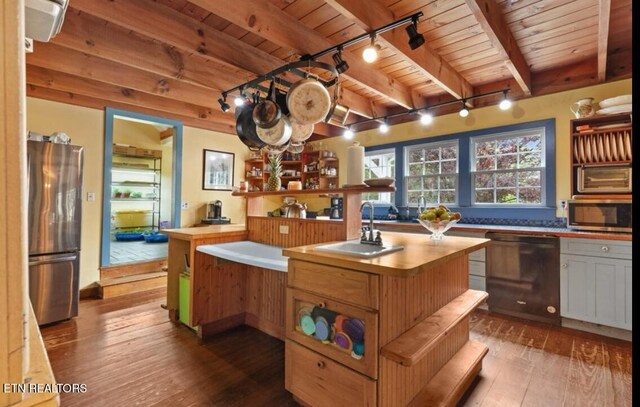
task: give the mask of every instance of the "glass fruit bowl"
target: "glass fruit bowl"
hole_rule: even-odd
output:
[[[458,222],[458,219],[447,220],[441,221],[429,221],[417,219],[420,224],[424,227],[431,232],[430,238],[433,240],[443,240],[445,232]]]

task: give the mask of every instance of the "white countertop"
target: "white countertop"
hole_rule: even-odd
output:
[[[238,242],[221,243],[217,244],[201,245],[196,248],[197,251],[239,263],[248,264],[253,266],[285,272],[288,270],[288,257],[282,255],[282,248],[250,241],[236,241]]]

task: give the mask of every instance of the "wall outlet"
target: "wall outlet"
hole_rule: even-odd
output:
[[[567,205],[567,201],[565,200],[559,200],[558,203],[558,207],[562,209],[565,209]]]
[[[279,228],[279,232],[282,234],[288,234],[289,232],[289,226],[287,225],[280,225]]]
[[[181,205],[181,209],[183,209],[184,210],[189,208],[189,203],[187,202],[182,202]]]
[[[92,202],[96,200],[96,193],[94,192],[87,192],[87,200],[88,202]]]

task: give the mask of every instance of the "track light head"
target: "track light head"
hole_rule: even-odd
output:
[[[407,35],[409,36],[409,43],[411,50],[415,50],[426,42],[423,35],[417,31],[417,19],[414,19],[412,24],[408,25],[406,28]]]
[[[219,102],[222,111],[225,112],[226,112],[230,110],[230,106],[226,101],[226,94],[223,94],[223,97],[222,97],[218,99],[218,104]]]
[[[342,49],[338,49],[338,51],[334,54],[333,54],[332,58],[335,64],[336,69],[339,74],[343,73],[349,69],[349,66],[347,62],[342,59]]]
[[[378,51],[380,50],[380,46],[379,45],[375,43],[375,34],[371,34],[371,41],[370,45],[366,47],[363,51],[362,55],[364,60],[368,63],[372,63],[377,60],[378,56]]]
[[[347,126],[344,131],[343,133],[343,137],[346,139],[352,139],[354,135],[354,132],[352,131],[350,126]]]
[[[428,111],[426,111],[420,114],[420,120],[421,124],[426,125],[428,125],[432,123],[433,121],[433,115]]]
[[[386,118],[380,125],[379,127],[379,131],[382,133],[386,133],[389,131],[389,127],[387,123],[387,122]]]
[[[507,92],[506,90],[502,93],[504,93],[504,97],[502,101],[501,102],[500,101],[499,108],[504,111],[509,109],[510,108],[512,104],[510,100],[507,97]]]
[[[465,116],[466,118],[469,114],[469,110],[466,107],[466,101],[464,98],[462,101],[462,108],[459,112],[459,115],[464,118]]]

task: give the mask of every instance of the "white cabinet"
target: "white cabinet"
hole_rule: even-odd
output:
[[[614,241],[572,238],[561,238],[561,267],[560,271],[561,303],[561,316],[574,319],[628,330],[632,330],[632,276],[631,241]]]
[[[482,248],[469,254],[469,288],[476,290],[486,291],[486,283],[485,276],[486,262],[485,264],[486,249]],[[466,237],[485,238],[485,232],[474,232],[456,231],[450,230],[447,235]],[[480,308],[486,308],[486,303],[485,302]]]

